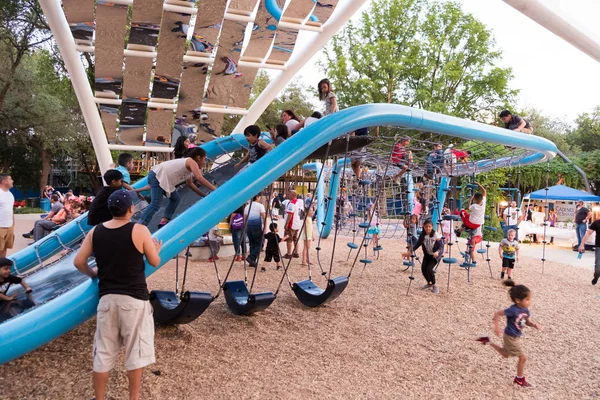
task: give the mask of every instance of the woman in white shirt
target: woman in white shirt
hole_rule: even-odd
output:
[[[217,188],[203,177],[201,170],[206,165],[206,151],[201,148],[194,148],[187,153],[188,157],[167,161],[152,167],[148,175],[148,184],[150,185],[151,197],[151,202],[145,210],[140,221],[141,224],[148,225],[160,207],[161,200],[164,194],[169,200],[163,216],[158,226],[160,228],[166,224],[172,217],[180,201],[180,197],[176,190],[176,186],[184,182],[195,192],[201,196],[206,195],[198,189],[193,181],[193,177],[201,184],[211,190],[215,190]]]
[[[281,115],[281,119],[282,123],[286,125],[288,128],[289,132],[289,136],[293,135],[296,131],[300,129],[300,124],[299,119],[294,113],[292,110],[284,110]]]
[[[249,254],[247,260],[251,267],[257,268],[257,266],[263,239],[263,225],[266,218],[266,213],[264,205],[261,202],[261,194],[258,194],[253,198],[251,203],[246,206],[244,210],[244,221],[246,224],[246,231],[249,243]]]

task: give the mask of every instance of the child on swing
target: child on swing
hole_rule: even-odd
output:
[[[487,193],[485,188],[479,182],[473,182],[481,189],[482,193],[474,193],[469,202],[469,212],[463,209],[459,213],[463,223],[463,227],[457,230],[456,234],[459,236],[465,228],[471,230],[470,235],[470,243],[469,241],[471,261],[474,261],[474,254],[476,245],[482,241],[482,226],[485,221],[486,198]]]

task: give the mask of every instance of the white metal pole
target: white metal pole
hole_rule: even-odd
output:
[[[553,33],[571,44],[600,63],[600,40],[595,38],[578,27],[562,15],[543,4],[542,0],[505,0],[503,1]]]
[[[43,10],[62,56],[68,73],[71,80],[85,120],[102,174],[109,169],[109,165],[113,162],[104,131],[103,124],[96,105],[94,101],[94,97],[85,69],[75,48],[75,43],[59,0],[40,0],[40,4]]]
[[[242,132],[245,127],[255,123],[273,100],[288,83],[313,56],[324,47],[327,43],[344,25],[368,0],[342,0],[345,7],[341,9],[336,9],[331,17],[324,25],[322,33],[316,34],[312,40],[299,52],[294,54],[290,60],[286,63],[286,70],[282,71],[265,89],[255,101],[248,111],[248,114],[243,117],[232,132]]]

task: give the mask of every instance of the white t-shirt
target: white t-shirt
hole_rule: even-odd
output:
[[[13,214],[14,198],[13,194],[9,191],[5,191],[0,188],[0,228],[10,228],[13,224]]]
[[[483,197],[482,203],[480,204],[473,203],[469,208],[470,216],[469,221],[474,224],[484,225],[485,219],[486,197]]]
[[[298,211],[301,209],[304,209],[304,202],[300,199],[296,199],[295,204],[290,200],[286,206],[285,212],[287,217],[288,218],[292,218],[291,223],[291,229],[296,230],[301,229],[303,222],[301,219]],[[293,218],[289,215],[292,214]],[[289,225],[289,219],[288,220],[288,227]]]
[[[304,126],[305,128],[314,123],[318,121],[320,119],[312,117],[309,117],[305,119]]]
[[[510,225],[517,225],[519,221],[519,220],[523,215],[520,209],[509,207],[508,207],[504,210],[503,215],[508,217],[506,222]]]
[[[166,193],[167,197],[176,190],[176,186],[184,182],[188,179],[193,177],[193,173],[187,169],[186,165],[187,157],[178,159],[167,161],[154,166],[151,170],[155,173],[160,186]]]
[[[214,226],[216,227],[211,228],[208,233],[208,239],[211,241],[218,241],[218,237],[219,238],[216,234],[218,233],[218,226]]]
[[[298,121],[294,119],[289,119],[285,124],[288,128],[290,137],[292,135],[292,131],[299,123]]]
[[[264,206],[260,203],[256,202],[252,202],[252,203],[247,205],[244,210],[244,215],[247,216],[247,224],[257,226],[262,225],[262,221],[261,214],[266,213]]]

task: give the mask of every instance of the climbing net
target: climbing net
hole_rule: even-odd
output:
[[[339,225],[340,233],[347,236],[355,236],[358,231],[358,225],[368,217],[368,208],[379,195],[377,213],[381,238],[398,238],[406,235],[404,220],[411,215],[417,215],[422,219],[430,218],[437,207],[439,216],[444,205],[436,204],[442,178],[447,178],[455,187],[459,180],[496,169],[520,165],[521,161],[535,153],[534,151],[481,141],[468,141],[452,136],[404,129],[396,127],[380,127],[372,145],[352,153],[351,159],[361,161],[359,178],[351,172],[346,174],[341,181],[341,193],[338,202],[336,221]],[[326,168],[325,178],[329,181],[334,167]],[[404,138],[409,138],[405,145],[399,144]],[[401,154],[401,161],[397,163],[399,154]]]

